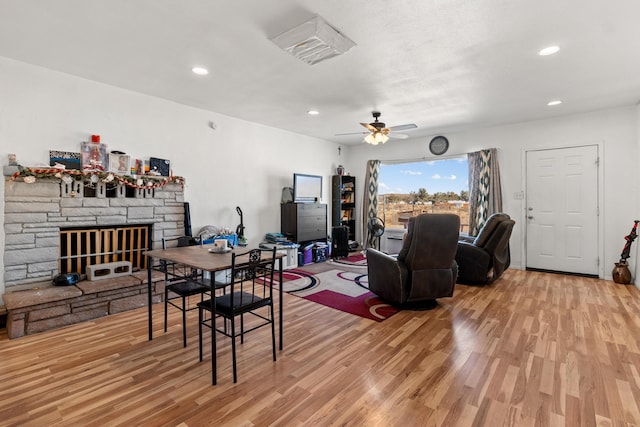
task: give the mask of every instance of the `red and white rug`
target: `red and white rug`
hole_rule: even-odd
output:
[[[329,262],[351,266],[358,267],[367,267],[367,260],[365,255],[361,253],[357,254],[353,254],[348,256],[349,257],[331,259]]]
[[[330,263],[322,263],[289,270],[283,272],[284,291],[299,297],[345,312],[381,322],[396,313],[400,310],[382,301],[368,290],[368,282],[366,272],[344,270]]]

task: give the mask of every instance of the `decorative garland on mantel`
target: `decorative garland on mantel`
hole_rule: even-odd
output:
[[[170,183],[174,183],[179,184],[184,187],[184,177],[172,176],[168,177],[147,175],[141,176],[118,175],[110,172],[70,170],[54,168],[25,168],[13,174],[10,179],[11,182],[15,181],[18,177],[22,177],[24,182],[29,184],[36,182],[37,179],[46,179],[55,178],[59,179],[69,185],[74,179],[79,180],[85,178],[89,178],[90,182],[94,184],[100,181],[107,183],[116,181],[129,187],[139,189],[153,189],[162,187]]]

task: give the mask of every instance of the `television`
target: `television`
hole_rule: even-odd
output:
[[[293,186],[293,192],[294,202],[303,203],[320,202],[322,194],[322,176],[294,173]]]

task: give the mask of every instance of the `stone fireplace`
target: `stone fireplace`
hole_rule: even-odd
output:
[[[160,248],[162,238],[184,236],[184,195],[182,184],[170,182],[156,188],[136,188],[122,181],[104,182],[85,177],[67,182],[54,178],[42,178],[30,184],[20,179],[5,181],[5,244],[4,273],[5,293],[3,297],[7,310],[7,328],[10,338],[145,305],[147,300],[146,260],[142,253],[147,247]],[[122,260],[132,263],[134,274],[114,279],[94,281],[83,280],[78,286],[55,287],[51,285],[52,279],[61,272],[75,271],[84,274],[87,265],[106,263]],[[164,289],[164,283],[154,287],[153,301],[159,302]]]
[[[5,273],[4,277],[6,292],[17,286],[27,285],[34,282],[49,281],[59,272],[60,244],[60,230],[74,228],[85,228],[139,224],[153,224],[153,232],[150,237],[154,247],[158,247],[162,238],[184,236],[184,198],[182,185],[171,183],[159,188],[130,191],[121,182],[109,188],[104,182],[88,187],[78,180],[68,184],[56,179],[42,179],[30,184],[18,180],[5,182]],[[84,196],[89,188],[91,196]]]

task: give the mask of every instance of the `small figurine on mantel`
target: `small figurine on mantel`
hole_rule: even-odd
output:
[[[8,165],[3,167],[3,175],[6,176],[11,176],[20,171],[24,168],[18,164],[16,154],[8,154]]]

